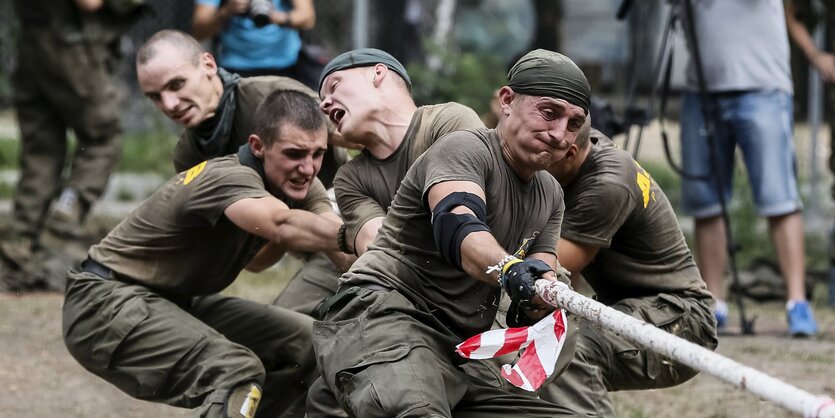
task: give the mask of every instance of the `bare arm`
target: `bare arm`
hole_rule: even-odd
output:
[[[93,12],[99,9],[103,6],[103,0],[75,0],[75,5],[85,12]]]
[[[364,224],[363,225],[358,233],[354,243],[354,247],[356,254],[361,255],[365,253],[368,249],[368,247],[376,237],[380,227],[381,228],[384,217],[377,217],[371,219]]]
[[[278,262],[282,258],[285,253],[284,248],[272,242],[269,242],[260,249],[259,251],[248,264],[245,268],[246,270],[254,273],[258,273],[263,271]]]
[[[302,210],[290,209],[282,202],[272,197],[250,198],[240,200],[228,206],[224,213],[229,220],[244,230],[270,240],[286,250],[305,251],[309,252],[322,251],[338,251],[336,243],[336,237],[340,224],[326,217]]]
[[[831,82],[835,81],[835,55],[825,52],[819,50],[807,29],[796,17],[796,13],[794,5],[790,2],[786,2],[785,7],[785,16],[787,29],[790,37],[799,48],[820,73],[825,82]]]
[[[559,257],[559,261],[562,266],[569,270],[572,278],[578,277],[580,273],[594,258],[599,251],[600,247],[574,242],[563,238],[558,241],[557,250]]]
[[[277,10],[273,11],[270,16],[271,22],[277,25],[302,30],[312,29],[315,25],[316,18],[313,0],[292,0],[293,6],[292,10],[285,12]]]
[[[246,12],[249,6],[249,0],[229,0],[219,7],[203,4],[196,4],[194,9],[192,27],[192,33],[197,40],[202,40],[211,38],[219,33],[230,18],[238,14],[242,14]]]

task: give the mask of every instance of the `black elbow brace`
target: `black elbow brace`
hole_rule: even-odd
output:
[[[440,254],[443,259],[458,269],[463,271],[461,259],[461,245],[465,237],[471,233],[481,231],[491,232],[485,222],[486,218],[486,204],[479,196],[466,192],[453,192],[440,201],[435,207],[432,214],[432,222],[435,241]],[[475,216],[471,214],[457,214],[450,211],[459,206],[465,206],[474,212]]]

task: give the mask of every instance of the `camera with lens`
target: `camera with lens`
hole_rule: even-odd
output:
[[[248,13],[250,17],[253,21],[256,27],[260,28],[265,26],[270,23],[270,13],[274,10],[274,6],[271,0],[251,0]]]

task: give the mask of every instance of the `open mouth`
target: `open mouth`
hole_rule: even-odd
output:
[[[292,186],[296,188],[301,188],[306,186],[310,181],[309,179],[291,179],[289,181]]]
[[[333,121],[334,125],[339,126],[340,122],[344,117],[346,113],[344,110],[338,109],[334,109],[330,114],[331,120]]]

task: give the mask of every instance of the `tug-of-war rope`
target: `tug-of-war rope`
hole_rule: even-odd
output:
[[[548,303],[584,318],[645,348],[661,354],[697,370],[710,374],[732,385],[750,392],[766,400],[774,402],[787,409],[811,418],[835,417],[835,401],[825,395],[815,395],[754,369],[664,331],[654,326],[604,305],[571,290],[563,283],[544,280],[538,280],[535,285],[537,293]]]

